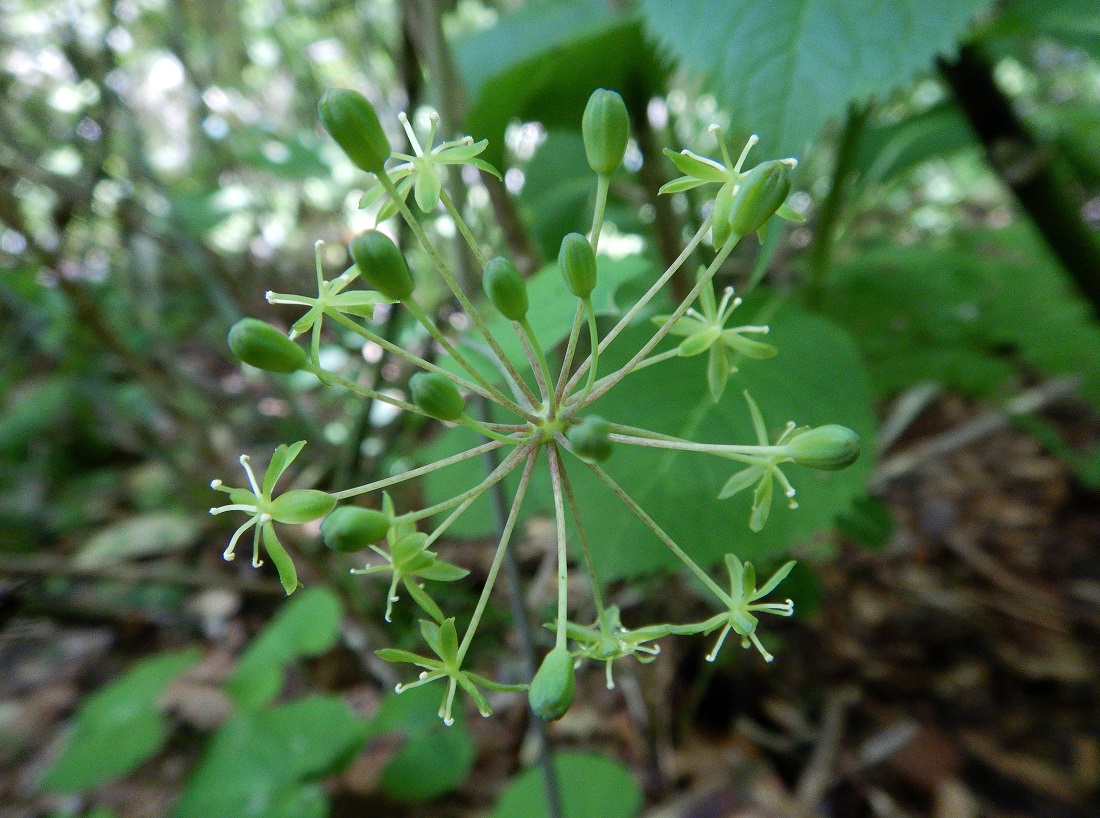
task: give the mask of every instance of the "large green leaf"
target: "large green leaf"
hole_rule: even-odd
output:
[[[934,245],[882,246],[868,249],[833,269],[823,309],[850,329],[868,360],[876,390],[887,394],[924,380],[937,381],[970,394],[987,395],[1008,384],[1023,363],[1052,374],[1081,374],[1085,395],[1100,402],[1100,328],[1091,319],[1087,305],[1072,292],[1062,270],[1024,225],[1007,230],[956,235]]]
[[[238,703],[247,707],[256,707],[270,702],[282,688],[284,668],[298,657],[318,655],[332,646],[338,636],[342,610],[339,600],[333,592],[324,588],[310,588],[295,595],[286,601],[276,616],[253,641],[241,657],[234,672],[226,682],[226,688]]]
[[[599,755],[573,752],[554,756],[553,765],[560,786],[564,818],[633,818],[639,814],[643,805],[643,793],[628,769],[616,761]],[[536,766],[521,773],[509,782],[492,813],[492,818],[542,818],[549,815],[546,799],[543,774]]]
[[[455,60],[472,102],[465,127],[476,139],[487,138],[491,141],[482,157],[499,166],[503,159],[503,139],[506,126],[513,120],[538,120],[548,127],[579,129],[582,111],[591,92],[599,86],[618,90],[656,88],[654,79],[660,72],[651,49],[645,43],[637,16],[617,12],[603,0],[574,0],[570,2],[532,3],[503,18],[494,26],[455,43]]]
[[[409,689],[399,695],[392,693],[386,697],[378,713],[368,726],[368,737],[374,737],[389,733],[399,733],[406,739],[401,748],[387,764],[383,771],[380,784],[386,793],[397,800],[418,801],[430,800],[454,789],[469,775],[475,760],[474,740],[464,722],[464,715],[460,707],[454,710],[455,724],[449,727],[444,725],[438,715],[442,684]]]
[[[73,730],[61,755],[43,778],[42,787],[56,792],[76,793],[126,774],[160,750],[169,733],[169,725],[158,709],[157,701],[173,679],[199,660],[201,653],[196,647],[182,652],[161,654],[141,662],[112,682],[85,699],[76,716]]]
[[[748,530],[751,491],[718,501],[717,494],[739,465],[707,455],[619,445],[604,466],[613,477],[698,563],[717,564],[727,552],[749,559],[785,556],[793,543],[809,541],[814,533],[826,528],[862,493],[871,468],[875,423],[868,377],[855,345],[845,331],[788,303],[767,320],[772,329],[768,338],[781,352],[767,361],[742,361],[720,403],[713,404],[706,387],[706,356],[673,359],[630,376],[593,406],[593,412],[610,420],[705,443],[755,443],[750,414],[741,391],[747,389],[759,405],[773,438],[788,420],[812,426],[838,422],[859,432],[865,452],[856,464],[840,472],[819,472],[788,464],[784,469],[798,492],[799,509],[790,510],[778,494],[766,527],[756,534]],[[678,561],[634,515],[581,464],[569,457],[566,463],[582,503],[582,516],[598,572],[605,580],[677,567]],[[649,330],[636,330],[610,349],[605,371],[609,371],[645,340]],[[745,320],[754,323],[751,303],[743,306]]]
[[[316,780],[346,765],[365,738],[366,726],[342,700],[331,696],[314,696],[268,711],[243,710],[218,730],[199,765],[187,783],[181,802],[175,813],[176,818],[208,818],[212,816],[233,816],[237,818],[322,818],[328,814],[328,799]]]
[[[758,132],[763,140],[758,156],[801,154],[808,140],[814,139],[828,119],[842,113],[849,102],[890,91],[931,66],[935,56],[951,51],[977,13],[989,5],[989,0],[787,0],[760,2],[756,0],[641,0],[647,28],[689,70],[701,74],[741,130]]]

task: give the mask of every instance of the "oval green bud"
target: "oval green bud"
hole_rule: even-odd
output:
[[[232,326],[227,337],[228,345],[236,357],[243,362],[252,366],[269,371],[281,373],[292,373],[302,368],[306,361],[306,352],[276,328],[265,322],[252,318],[244,318]]]
[[[335,499],[323,491],[309,489],[305,490],[293,490],[286,492],[271,502],[269,509],[273,519],[278,522],[289,524],[302,524],[319,519],[332,511],[336,503]]]
[[[734,231],[743,236],[759,230],[786,200],[791,190],[790,165],[783,161],[773,160],[759,164],[745,174],[733,199],[729,216],[729,224]]]
[[[797,464],[817,469],[830,471],[842,469],[850,465],[860,456],[861,442],[859,435],[851,429],[839,425],[831,424],[814,428],[797,435],[786,444],[789,457]]]
[[[318,105],[319,116],[325,129],[333,138],[348,157],[361,169],[380,175],[384,173],[384,164],[390,156],[391,148],[373,105],[360,93],[344,89],[330,89],[323,94]]]
[[[542,719],[549,721],[561,718],[569,708],[573,699],[575,687],[575,674],[573,657],[565,647],[556,647],[547,654],[534,677],[529,688],[529,701],[532,711]]]
[[[503,257],[495,257],[487,262],[484,270],[483,287],[486,294],[498,310],[507,318],[514,321],[521,321],[528,311],[529,305],[526,283],[518,270],[512,262]]]
[[[597,276],[597,265],[594,250],[586,238],[578,233],[570,233],[564,237],[560,247],[558,263],[569,290],[577,297],[587,299],[591,294],[596,284]]]
[[[600,417],[592,415],[585,418],[579,423],[573,426],[567,431],[566,436],[576,453],[584,458],[599,462],[606,460],[612,454],[613,446],[609,438],[610,432],[610,427],[607,421]]]
[[[444,376],[434,372],[422,372],[413,375],[409,382],[409,386],[413,402],[430,416],[445,421],[456,421],[462,416],[465,410],[464,400],[455,385]]]
[[[397,301],[404,300],[412,294],[414,287],[410,272],[401,251],[389,236],[377,230],[369,230],[350,241],[349,248],[354,261],[364,279],[368,284],[388,298]]]
[[[610,175],[617,169],[623,160],[629,136],[629,115],[624,101],[618,93],[601,88],[596,90],[589,99],[582,117],[582,133],[587,159],[592,170],[601,175]]]
[[[354,506],[341,506],[331,511],[321,524],[321,535],[326,546],[336,551],[347,553],[363,550],[385,537],[390,527],[390,518],[381,511]]]

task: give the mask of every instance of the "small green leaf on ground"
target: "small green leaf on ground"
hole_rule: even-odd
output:
[[[443,725],[438,714],[441,692],[440,685],[429,685],[386,696],[378,713],[368,726],[368,737],[396,732],[405,736],[405,743],[382,771],[381,788],[392,798],[405,801],[427,801],[451,791],[464,781],[472,769],[475,758],[474,742],[459,707],[454,711],[455,723],[450,727]]]
[[[640,788],[628,769],[619,762],[599,755],[584,753],[562,753],[554,757],[553,764],[560,786],[564,818],[633,818],[640,813],[643,803],[643,796]],[[546,799],[543,772],[536,767],[530,767],[508,782],[490,818],[542,818],[549,815]]]
[[[287,600],[276,616],[254,640],[241,657],[234,672],[226,682],[226,689],[241,706],[258,707],[270,702],[282,688],[284,669],[297,658],[319,655],[333,645],[339,633],[342,611],[339,600],[333,592],[324,588],[309,588],[295,595]]]
[[[43,777],[42,788],[63,793],[77,793],[128,773],[160,750],[169,733],[169,724],[157,707],[158,700],[172,680],[197,662],[201,654],[198,647],[181,652],[161,654],[141,662],[107,685],[86,698],[76,715],[73,730],[61,755]]]

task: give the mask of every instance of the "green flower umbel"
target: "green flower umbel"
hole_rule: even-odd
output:
[[[729,328],[725,326],[734,311],[742,302],[742,298],[734,298],[734,290],[727,286],[720,303],[717,302],[713,288],[709,284],[700,291],[699,304],[701,311],[691,308],[669,328],[670,335],[685,336],[678,348],[680,355],[687,357],[709,352],[707,374],[709,391],[713,401],[717,403],[724,393],[729,375],[737,371],[731,355],[740,354],[753,359],[767,359],[777,354],[777,349],[769,344],[747,338],[746,334],[768,334],[769,326],[746,325]],[[659,316],[652,319],[658,326],[668,320],[668,316]]]
[[[476,157],[487,147],[488,140],[475,141],[469,136],[443,143],[432,149],[440,116],[434,112],[430,115],[430,129],[426,139],[427,153],[417,138],[405,113],[401,112],[398,117],[408,136],[414,155],[394,152],[392,156],[403,161],[386,172],[401,201],[405,201],[411,191],[420,210],[428,214],[438,205],[442,190],[442,182],[438,168],[442,165],[470,165],[501,178],[500,173],[489,163]],[[385,187],[379,181],[373,188],[369,189],[360,202],[360,207],[367,207],[386,193]],[[377,217],[379,221],[389,218],[397,212],[399,204],[391,199],[382,208]]]
[[[263,479],[262,488],[257,482],[247,455],[241,455],[240,460],[251,489],[226,487],[221,480],[211,481],[211,488],[227,493],[231,502],[227,505],[210,509],[211,515],[240,510],[250,515],[250,519],[236,530],[223,554],[225,561],[234,560],[237,542],[247,530],[254,527],[252,565],[258,568],[263,564],[260,554],[261,543],[278,570],[280,581],[289,596],[299,585],[293,562],[278,539],[273,526],[274,522],[289,524],[302,524],[322,518],[332,510],[336,501],[325,492],[314,490],[292,490],[272,499],[272,493],[278,480],[305,445],[305,441],[299,441],[291,446],[281,445],[275,450]]]
[[[674,632],[701,632],[709,633],[721,627],[721,632],[713,650],[705,659],[713,663],[731,630],[742,636],[742,647],[755,646],[768,663],[775,659],[763,646],[756,633],[758,620],[754,613],[766,613],[788,617],[794,614],[794,603],[789,599],[782,603],[764,603],[758,601],[775,589],[792,570],[796,562],[785,563],[760,589],[756,588],[755,570],[751,563],[743,563],[731,553],[724,558],[730,578],[730,595],[726,602],[728,609],[698,625],[674,627]]]

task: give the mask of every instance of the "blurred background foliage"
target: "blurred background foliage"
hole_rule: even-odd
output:
[[[215,636],[190,604],[207,589],[229,590],[265,621],[279,592],[269,575],[218,559],[226,531],[207,516],[209,479],[231,473],[239,452],[266,454],[280,441],[309,440],[296,487],[343,487],[463,444],[461,432],[443,435],[348,396],[320,390],[312,376],[273,379],[239,368],[224,345],[225,331],[244,314],[286,325],[296,317],[266,305],[264,291],[309,292],[317,239],[328,271],[344,268],[346,239],[375,222],[358,204],[368,182],[319,130],[315,102],[327,87],[357,88],[374,101],[398,146],[397,110],[426,126],[428,105],[440,111],[446,131],[491,139],[486,157],[504,172],[503,184],[477,173],[451,179],[453,193],[483,241],[508,251],[536,286],[564,233],[585,229],[594,183],[583,162],[579,114],[594,87],[617,88],[630,108],[634,138],[612,186],[607,265],[596,308],[609,316],[672,259],[706,213],[693,194],[655,195],[673,174],[661,148],[717,155],[711,123],[724,125],[731,148],[758,131],[757,158],[800,156],[793,204],[808,221],[738,248],[722,278],[752,296],[742,310],[771,320],[781,357],[739,373],[770,418],[845,423],[861,431],[870,449],[858,468],[806,486],[802,510],[779,510],[763,534],[740,542],[747,508],[711,500],[728,475],[700,471],[685,459],[621,454],[611,471],[711,565],[731,547],[752,558],[829,557],[837,516],[872,546],[892,524],[876,493],[874,441],[895,443],[905,404],[947,391],[1001,407],[1026,390],[1040,401],[1075,393],[1086,415],[1100,404],[1100,10],[1071,0],[775,0],[520,1],[516,0],[243,0],[237,4],[187,0],[5,0],[0,18],[0,615],[84,622],[149,621],[167,629],[129,646],[134,656]],[[265,711],[283,684],[279,675],[269,693],[220,726],[179,808],[179,815],[226,815],[200,798],[234,789],[219,760],[253,752],[242,745],[340,718],[341,699],[320,694]],[[750,428],[737,388],[716,407],[698,405],[696,358],[639,375],[638,391],[605,398],[606,413],[723,441]],[[330,806],[316,779],[345,765],[366,737],[417,719],[386,703],[374,721],[355,722],[301,769],[249,768],[271,798],[259,815],[325,815]],[[458,786],[473,762],[467,738],[445,739],[413,727],[421,748],[381,785],[392,797],[430,798]],[[657,572],[670,564],[619,511],[590,509],[600,573],[610,581]],[[348,581],[345,559],[317,553],[316,537],[297,540],[308,584],[328,584],[360,633],[380,621],[382,589]],[[326,363],[400,390],[409,373],[375,349],[335,333],[325,338]],[[1100,450],[1033,415],[1023,424],[1088,486],[1100,486]],[[398,313],[379,310],[378,325],[403,345],[426,343]],[[532,320],[546,342],[562,338],[549,289]],[[66,777],[63,758],[50,774],[56,791],[84,791],[128,764],[89,779]],[[424,782],[415,762],[438,752],[462,774]],[[532,780],[518,780],[496,815],[520,815],[515,799],[540,798]],[[158,750],[168,733],[149,698],[144,728],[154,737],[139,761]],[[436,212],[424,226],[452,252],[453,221]],[[336,624],[321,644],[273,661],[276,668],[331,648]],[[492,529],[484,508],[460,532],[474,538]],[[165,653],[161,665],[181,673],[191,663]],[[800,592],[812,599],[816,580],[806,571]],[[445,321],[452,310],[439,291],[434,306]],[[586,756],[558,759],[585,771]],[[547,501],[536,485],[531,514]],[[413,269],[428,267],[410,245]],[[470,480],[459,468],[446,481]]]

